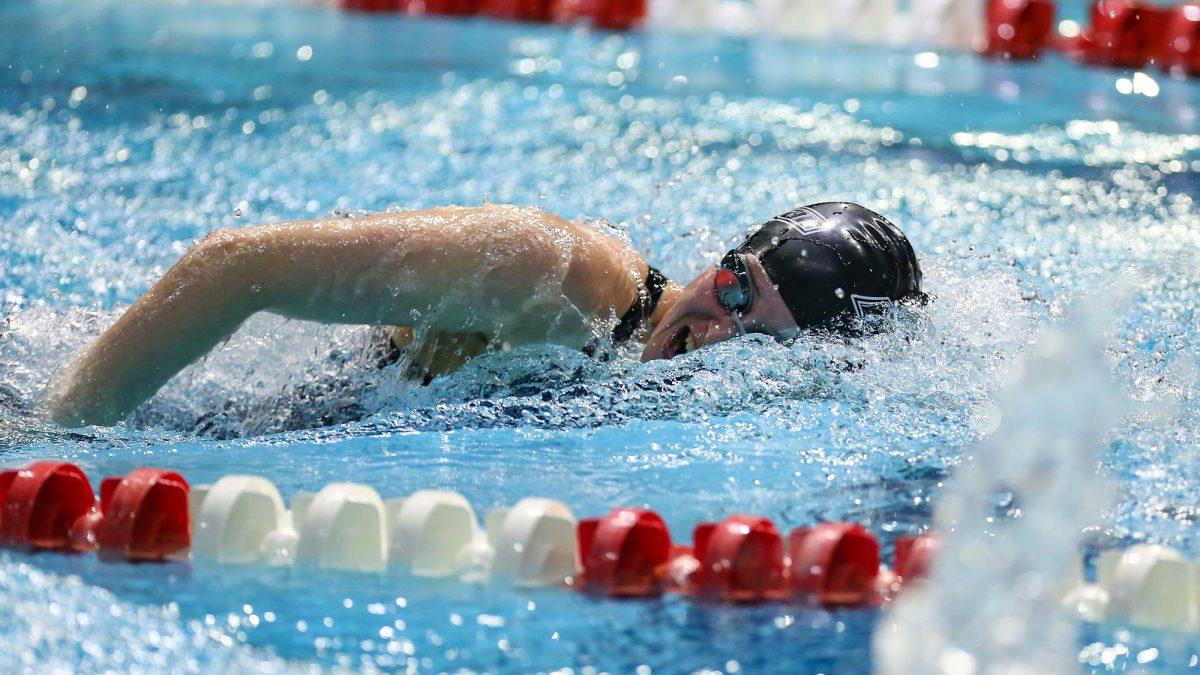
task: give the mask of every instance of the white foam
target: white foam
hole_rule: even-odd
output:
[[[905,593],[885,615],[876,630],[874,648],[879,673],[952,672],[994,673],[1029,672],[1068,672],[1074,669],[1074,623],[1059,608],[1059,582],[1073,567],[1082,528],[1099,517],[1106,490],[1095,474],[1102,437],[1122,415],[1126,399],[1111,379],[1103,344],[1113,306],[1095,297],[1064,323],[1048,327],[1030,350],[997,404],[998,428],[980,444],[971,461],[961,466],[936,505],[936,527],[948,536],[929,582],[915,592]],[[997,497],[1003,496],[1017,513],[997,514]]]
[[[44,572],[29,564],[15,562],[6,554],[0,554],[0,594],[5,600],[0,605],[0,625],[22,626],[25,640],[7,645],[0,653],[0,668],[5,672],[23,672],[35,667],[42,672],[127,672],[134,670],[165,672],[181,668],[184,653],[192,667],[207,672],[251,672],[258,673],[307,672],[302,665],[290,665],[283,660],[234,643],[233,639],[220,630],[180,618],[178,607],[147,605],[125,601],[107,590],[83,582],[80,578]]]

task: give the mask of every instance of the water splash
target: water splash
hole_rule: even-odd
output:
[[[1019,373],[1002,394],[993,412],[998,426],[948,486],[936,509],[935,528],[950,534],[929,583],[917,585],[900,598],[876,629],[874,646],[879,673],[1066,673],[1074,668],[1075,626],[1057,607],[1062,584],[1077,567],[1080,530],[1098,518],[1107,491],[1095,474],[1103,439],[1127,408],[1127,399],[1112,380],[1105,352],[1105,331],[1111,324],[1111,294],[1086,300],[1064,323],[1047,328],[1030,350]]]
[[[828,519],[855,519],[882,533],[927,527],[941,480],[995,420],[986,412],[1004,368],[1063,303],[1116,269],[1139,267],[1148,277],[1111,347],[1122,382],[1135,382],[1140,401],[1176,395],[1183,420],[1158,427],[1134,418],[1104,454],[1105,469],[1121,486],[1120,503],[1103,523],[1119,535],[1200,552],[1199,495],[1200,389],[1183,376],[1200,343],[1200,217],[1194,121],[1200,98],[1196,83],[1163,81],[1161,96],[1134,105],[1113,88],[1113,73],[1051,60],[1024,68],[942,52],[937,69],[917,66],[912,52],[812,44],[670,36],[645,30],[624,35],[502,23],[329,15],[239,5],[40,2],[0,4],[0,24],[20,26],[24,39],[0,43],[8,68],[0,71],[0,293],[9,322],[0,332],[0,438],[7,464],[49,456],[80,462],[95,480],[149,463],[177,468],[200,484],[235,470],[273,477],[287,495],[338,480],[366,481],[394,497],[428,486],[461,490],[480,506],[508,504],[529,493],[563,496],[582,516],[627,503],[654,507],[684,536],[699,521],[737,511],[765,514],[786,528]],[[713,261],[751,225],[800,203],[844,197],[889,215],[913,240],[936,298],[920,319],[889,334],[848,341],[804,340],[788,348],[748,338],[667,363],[641,365],[623,354],[605,366],[559,351],[499,353],[429,387],[407,388],[343,355],[369,342],[369,331],[259,318],[118,428],[66,431],[38,421],[38,392],[47,378],[209,229],[329,213],[489,201],[537,204],[564,216],[604,215],[670,276],[683,279]],[[424,670],[549,671],[565,666],[624,672],[661,661],[679,670],[719,670],[736,657],[743,671],[863,672],[874,613],[796,613],[792,607],[702,608],[687,603],[594,605],[569,594],[497,601],[494,595],[463,597],[450,610],[444,587],[417,603],[411,586],[369,578],[273,579],[259,570],[221,570],[168,584],[145,566],[78,571],[83,559],[30,555],[28,564],[80,576],[133,604],[179,603],[183,617],[240,615],[247,642],[327,666],[394,669],[410,658]],[[320,428],[339,396],[289,401],[288,392],[344,378],[362,386],[363,419]],[[34,622],[0,629],[10,650],[22,649]],[[249,629],[245,605],[279,612],[279,621]],[[90,601],[105,611],[112,595],[93,594]],[[312,60],[293,58],[300,45],[312,45]],[[372,602],[393,607],[385,617],[369,613]],[[1167,673],[1189,664],[1161,657]]]
[[[808,408],[814,400],[839,404],[852,416],[876,417],[859,422],[876,433],[857,432],[858,440],[920,430],[878,416],[876,409],[970,409],[987,397],[976,384],[996,381],[1003,366],[1019,350],[1030,331],[1028,307],[1010,278],[995,274],[969,275],[933,262],[927,264],[927,289],[938,298],[927,307],[899,310],[886,318],[887,328],[861,337],[809,333],[786,345],[757,334],[709,347],[673,361],[637,362],[638,345],[626,345],[608,360],[593,359],[566,347],[534,346],[483,356],[424,387],[413,381],[402,362],[380,369],[377,362],[388,331],[356,326],[325,326],[262,314],[253,317],[227,341],[202,360],[184,369],[124,423],[133,430],[161,429],[225,440],[368,421],[363,426],[331,429],[336,436],[378,433],[381,429],[444,430],[466,427],[509,427],[533,424],[543,428],[593,428],[631,420],[671,420],[702,423],[712,417],[761,415],[792,429],[820,422]],[[106,312],[35,305],[13,312],[0,335],[0,407],[20,417],[36,416],[45,389],[84,346],[117,317],[122,309]],[[970,433],[971,425],[958,420],[957,427]]]
[[[0,592],[6,600],[0,604],[0,630],[24,633],[27,639],[0,652],[0,667],[6,672],[52,671],[73,672],[164,672],[242,672],[275,673],[299,671],[279,658],[259,654],[243,646],[233,647],[234,640],[220,630],[180,619],[177,607],[145,607],[124,602],[111,593],[83,582],[78,576],[64,576],[42,572],[28,564],[15,562],[9,554],[0,556]],[[188,659],[178,658],[181,652],[188,652]]]

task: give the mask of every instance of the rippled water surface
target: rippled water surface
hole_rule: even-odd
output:
[[[1083,70],[1054,57],[1035,65],[1008,65],[943,53],[934,69],[917,66],[913,51],[645,33],[617,36],[559,28],[342,15],[328,10],[38,0],[0,4],[0,451],[9,465],[44,456],[78,461],[94,480],[148,463],[180,470],[196,485],[233,472],[266,474],[288,495],[336,480],[367,482],[389,497],[428,487],[458,489],[481,510],[534,494],[561,498],[583,517],[623,504],[656,508],[683,541],[697,522],[738,511],[761,513],[787,528],[833,518],[861,521],[886,540],[923,528],[942,479],[996,420],[989,401],[1023,348],[1079,294],[1125,276],[1135,279],[1135,301],[1109,340],[1112,369],[1135,404],[1102,455],[1115,500],[1094,530],[1098,545],[1149,539],[1199,554],[1196,378],[1200,168],[1199,85],[1158,76],[1121,95],[1130,72]],[[887,214],[908,233],[923,261],[933,304],[884,333],[854,340],[809,336],[787,347],[750,336],[668,362],[639,364],[631,351],[605,363],[553,347],[491,355],[425,388],[368,365],[376,332],[256,317],[208,359],[187,369],[120,427],[67,431],[39,419],[41,390],[59,368],[201,235],[214,228],[341,213],[488,201],[527,204],[622,230],[668,275],[683,279],[710,263],[748,227],[799,202],[856,200]],[[641,602],[595,601],[556,590],[516,591],[379,576],[208,567],[104,565],[89,557],[1,555],[0,560],[0,662],[77,668],[284,669],[318,665],[439,670],[681,670],[853,672],[867,671],[874,611],[825,612],[784,605],[715,608],[671,598]],[[1185,668],[1196,648],[1169,636],[1095,630],[1084,636],[1084,663],[1130,665],[1150,647],[1162,649],[1142,667]]]

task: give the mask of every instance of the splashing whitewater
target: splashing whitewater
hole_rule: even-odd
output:
[[[1099,297],[1081,303],[1067,321],[1048,328],[1031,348],[1014,380],[1002,393],[995,410],[996,429],[954,476],[935,512],[935,528],[949,535],[929,582],[917,585],[904,594],[877,626],[873,645],[878,673],[1012,674],[1069,672],[1079,667],[1075,661],[1075,625],[1057,606],[1063,580],[1076,573],[1080,532],[1098,517],[1107,491],[1095,472],[1104,435],[1122,417],[1128,401],[1112,380],[1105,352],[1105,329],[1111,324],[1113,303],[1103,304]]]

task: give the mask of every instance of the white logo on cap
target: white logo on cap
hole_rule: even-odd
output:
[[[851,294],[850,297],[855,312],[858,318],[863,318],[865,310],[879,308],[885,306],[889,306],[893,303],[890,298],[882,296],[867,296],[855,294]]]
[[[801,207],[776,218],[776,220],[795,228],[805,235],[818,231],[826,227],[827,218],[822,214],[809,207]]]

